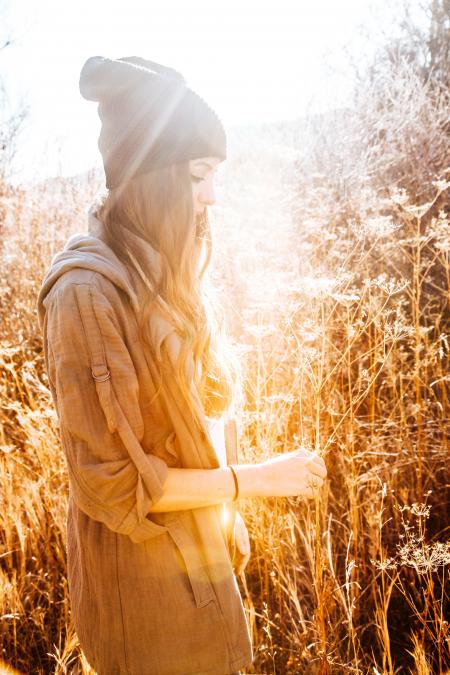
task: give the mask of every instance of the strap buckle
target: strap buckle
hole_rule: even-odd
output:
[[[104,382],[111,378],[111,374],[109,370],[105,368],[104,364],[97,366],[93,366],[91,369],[92,376],[95,381],[100,382]]]

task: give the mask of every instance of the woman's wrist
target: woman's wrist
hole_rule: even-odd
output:
[[[235,488],[235,493],[233,498],[232,501],[237,501],[239,498],[239,484],[234,466],[232,464],[228,464],[229,469],[231,470],[234,482]]]
[[[250,497],[254,497],[261,496],[265,494],[263,478],[260,464],[233,464],[239,488],[239,499]],[[229,478],[232,478],[231,473]]]
[[[218,468],[209,469],[169,468],[162,495],[152,505],[148,512],[159,512],[199,508],[227,501],[232,503],[236,491],[234,479],[229,466],[222,466]],[[239,490],[239,499],[250,497],[264,496],[268,494],[267,480],[260,464],[233,464],[236,474]]]

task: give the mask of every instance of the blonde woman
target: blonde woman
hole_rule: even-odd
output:
[[[247,530],[236,508],[239,498],[302,495],[311,499],[327,477],[322,458],[301,449],[258,464],[239,464],[238,439],[233,410],[239,394],[239,369],[226,342],[216,308],[209,302],[202,280],[211,257],[211,237],[207,208],[214,203],[214,175],[226,155],[226,136],[219,118],[176,70],[136,57],[113,59],[93,56],[83,65],[79,88],[85,99],[97,101],[102,124],[99,143],[105,170],[107,191],[89,209],[89,234],[74,234],[52,261],[38,297],[39,319],[44,338],[46,366],[69,472],[69,498],[67,524],[67,563],[72,619],[86,658],[99,675],[226,675],[251,665],[253,656],[251,638],[236,577],[247,565],[251,548]]]

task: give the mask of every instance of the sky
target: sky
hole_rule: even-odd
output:
[[[352,70],[348,61],[348,50],[358,62],[369,57],[376,44],[375,28],[389,23],[389,0],[313,0],[120,0],[79,0],[72,2],[61,0],[0,0],[0,46],[9,38],[11,44],[0,50],[0,76],[3,80],[11,111],[22,102],[28,107],[28,114],[22,130],[14,168],[13,182],[40,179],[47,175],[73,175],[102,164],[97,144],[100,127],[96,103],[82,99],[78,88],[79,74],[86,59],[95,54],[114,58],[136,55],[176,68],[183,74],[189,86],[202,96],[217,113],[227,129],[237,125],[296,119],[307,113],[351,104]],[[369,39],[361,34],[361,27],[370,34]]]

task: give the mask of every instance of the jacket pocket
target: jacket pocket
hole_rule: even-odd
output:
[[[183,522],[178,519],[166,521],[166,526],[171,537],[182,556],[197,608],[203,607],[216,599],[215,593],[210,579],[202,561],[201,552],[198,545],[193,536]]]

